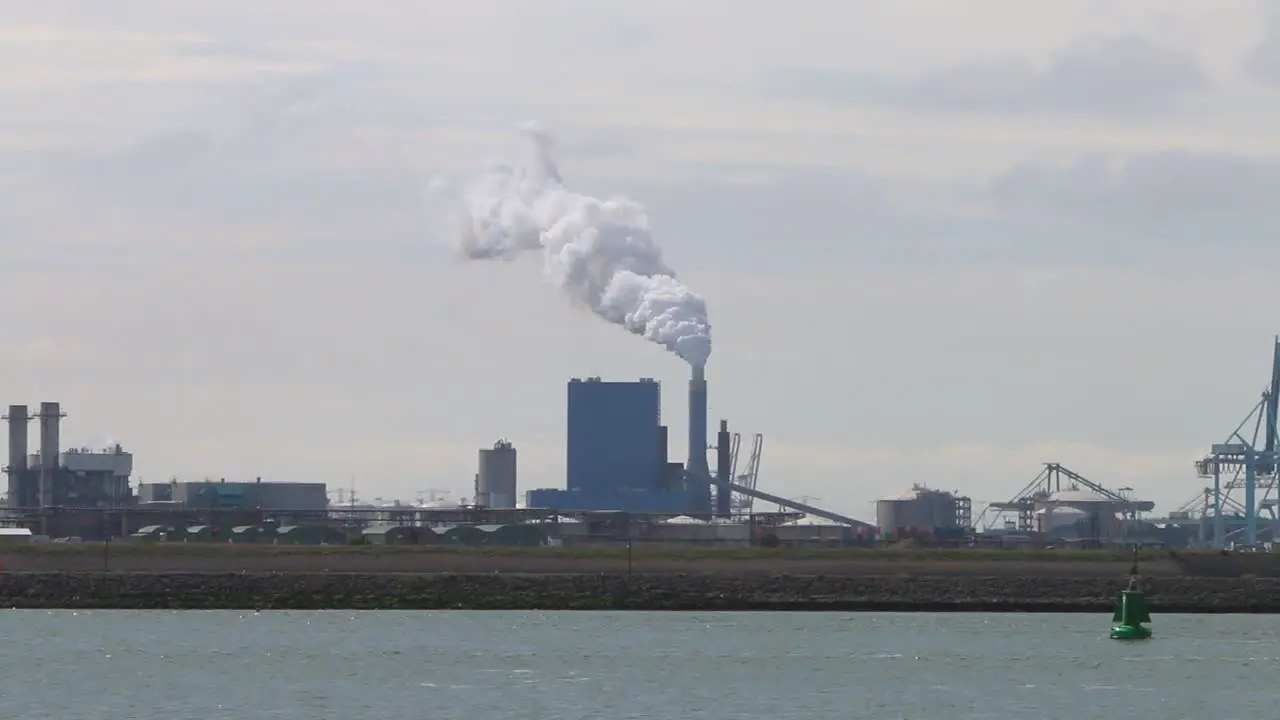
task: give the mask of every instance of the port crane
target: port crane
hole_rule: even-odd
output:
[[[1213,444],[1208,454],[1194,463],[1199,478],[1214,481],[1194,498],[1183,505],[1180,511],[1184,513],[1200,505],[1201,533],[1202,542],[1207,529],[1206,518],[1212,517],[1213,527],[1212,547],[1222,549],[1229,538],[1238,537],[1243,530],[1246,546],[1255,547],[1258,542],[1258,517],[1262,509],[1270,508],[1273,517],[1272,540],[1276,538],[1276,506],[1280,498],[1277,485],[1277,467],[1280,462],[1280,433],[1277,428],[1277,408],[1280,401],[1280,335],[1274,341],[1271,379],[1260,399],[1223,442]],[[1225,510],[1244,518],[1244,526],[1227,531]],[[1243,490],[1243,499],[1236,495],[1237,490]],[[1262,490],[1262,497],[1258,498],[1258,490]]]

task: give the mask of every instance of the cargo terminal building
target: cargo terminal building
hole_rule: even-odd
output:
[[[567,404],[566,489],[534,489],[526,493],[526,507],[560,510],[618,510],[636,513],[705,513],[711,511],[709,486],[690,487],[686,484],[682,464],[668,461],[668,428],[661,423],[661,390],[658,381],[646,378],[635,382],[608,382],[595,377],[568,382]]]

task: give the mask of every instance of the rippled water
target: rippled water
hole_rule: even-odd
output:
[[[316,720],[335,718],[651,718],[766,719],[873,718],[877,719],[988,718],[1173,720],[1183,718],[1259,720],[1276,716],[1275,676],[1280,668],[1280,623],[1267,616],[1158,616],[1154,641],[1127,644],[1104,638],[1110,617],[1097,615],[847,614],[750,613],[266,612],[2,611],[3,671],[0,675],[0,718],[149,720],[223,717]]]

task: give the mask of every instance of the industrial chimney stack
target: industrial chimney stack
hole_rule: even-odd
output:
[[[685,472],[697,478],[692,486],[699,500],[696,504],[695,512],[709,512],[711,508],[711,487],[704,484],[711,478],[707,460],[708,443],[707,438],[707,386],[704,367],[694,367],[689,389],[689,400],[688,459]]]
[[[39,480],[39,506],[44,509],[54,505],[54,484],[58,461],[60,438],[60,420],[63,415],[58,402],[42,402],[39,416],[40,420],[40,456],[41,462]]]
[[[24,506],[23,476],[27,468],[28,438],[28,423],[30,419],[26,405],[10,405],[5,418],[8,422],[9,435],[8,488],[7,502],[10,510]],[[10,516],[14,517],[11,510]]]
[[[717,460],[716,477],[719,483],[716,488],[715,503],[717,516],[729,518],[732,512],[731,491],[729,484],[733,481],[732,470],[731,439],[727,421],[721,419],[716,444],[716,456]]]

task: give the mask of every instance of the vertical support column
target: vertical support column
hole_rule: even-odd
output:
[[[1220,464],[1216,456],[1212,458],[1213,466],[1214,531],[1213,545],[1214,549],[1223,549],[1225,545],[1225,523],[1222,513],[1222,498]]]
[[[1247,447],[1245,454],[1245,495],[1247,544],[1252,548],[1257,545],[1257,515],[1256,500],[1257,452],[1251,447]]]
[[[1209,493],[1206,489],[1204,500],[1204,504],[1200,519],[1198,545],[1201,547],[1206,547],[1208,543],[1208,512],[1210,505],[1210,500]]]

